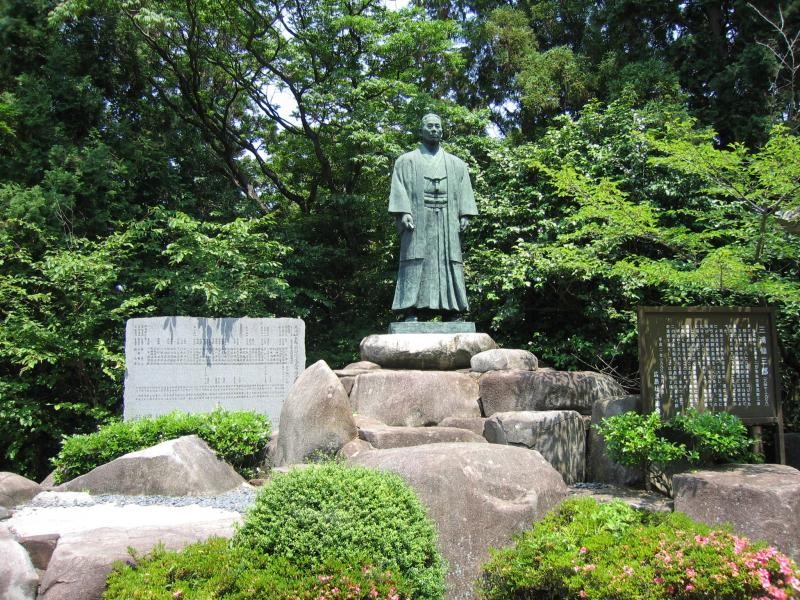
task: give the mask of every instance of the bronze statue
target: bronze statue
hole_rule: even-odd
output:
[[[468,227],[469,217],[478,214],[467,168],[465,162],[441,149],[442,121],[436,114],[427,114],[422,118],[420,133],[422,143],[418,148],[399,157],[394,166],[388,212],[395,215],[397,227],[401,237],[400,264],[392,310],[405,311],[405,321],[417,321],[421,312],[439,313],[447,320],[458,320],[461,313],[469,309],[464,280],[460,236]]]

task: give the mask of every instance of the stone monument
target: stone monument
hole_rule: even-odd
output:
[[[469,333],[475,331],[474,324],[461,321],[461,314],[469,308],[464,280],[461,246],[461,237],[468,227],[470,217],[478,214],[467,168],[465,162],[441,149],[442,125],[440,116],[428,114],[422,118],[420,130],[421,143],[418,148],[400,156],[394,165],[388,210],[395,218],[400,238],[400,262],[392,310],[404,312],[404,321],[390,325],[390,333]],[[422,322],[423,317],[441,315],[443,323]]]
[[[126,368],[124,398],[124,416],[125,420],[145,416],[156,416],[176,410],[188,412],[210,412],[217,406],[229,410],[249,410],[267,415],[277,428],[283,402],[293,382],[305,367],[305,326],[303,320],[288,318],[226,318],[152,317],[131,319],[126,324]]]

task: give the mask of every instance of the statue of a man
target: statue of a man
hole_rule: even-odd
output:
[[[422,117],[420,133],[422,143],[418,148],[399,157],[394,166],[388,212],[394,215],[401,238],[399,271],[392,309],[405,312],[405,321],[417,321],[421,309],[441,314],[448,320],[457,320],[469,308],[465,288],[460,236],[468,227],[469,217],[478,213],[465,162],[441,149],[442,125],[441,118],[433,113]]]

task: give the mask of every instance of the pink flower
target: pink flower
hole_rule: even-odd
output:
[[[690,567],[686,569],[686,576],[691,579],[692,577],[693,579],[696,575],[696,571],[691,567]]]
[[[579,595],[580,598],[586,598],[587,596],[586,592],[584,590],[580,590]]]
[[[326,583],[333,579],[333,576],[330,576],[318,575],[317,578],[321,583]]]
[[[379,594],[379,593],[375,587],[373,586],[370,590],[369,594],[370,598],[377,598]]]
[[[694,538],[697,544],[701,546],[704,546],[708,544],[710,540],[710,538],[706,536],[696,535]]]
[[[623,571],[624,575],[628,576],[632,576],[634,573],[634,569],[627,565],[623,566]]]
[[[733,537],[734,543],[734,551],[736,554],[740,554],[747,548],[748,544],[748,540],[745,538],[741,538],[735,535],[731,537]]]
[[[596,565],[594,564],[588,564],[583,567],[584,571],[590,572],[596,569]]]
[[[588,552],[588,548],[584,546],[579,549],[579,553],[582,554],[582,555],[587,553]]]
[[[695,586],[691,584],[687,584],[684,589],[686,590],[684,591],[690,592],[694,590],[695,588]]]
[[[657,576],[653,578],[653,582],[656,584],[660,584],[659,585],[664,583],[664,579],[661,577]]]

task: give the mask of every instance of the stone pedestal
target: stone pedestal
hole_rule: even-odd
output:
[[[388,333],[391,334],[419,334],[442,333],[452,334],[459,333],[477,333],[474,322],[455,321],[451,322],[437,322],[429,321],[427,322],[396,322],[390,323]]]
[[[470,367],[470,360],[474,355],[489,349],[496,348],[496,344],[489,335],[482,333],[397,333],[384,335],[371,335],[363,339],[360,346],[361,359],[379,364],[382,368],[400,369],[451,370]],[[417,323],[412,325],[424,326],[431,325],[455,325],[459,323]]]

